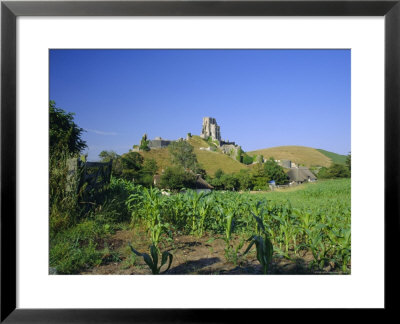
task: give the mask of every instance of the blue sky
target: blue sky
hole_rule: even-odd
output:
[[[120,154],[127,152],[134,144],[138,144],[144,132],[151,139],[157,136],[167,139],[185,138],[187,133],[200,134],[203,116],[216,117],[223,139],[237,142],[246,151],[284,145],[298,145],[320,148],[340,154],[348,154],[350,150],[351,50],[50,50],[50,99],[55,101],[58,107],[75,114],[75,122],[86,131],[83,136],[88,145],[89,160],[96,161],[101,150],[113,150]]]

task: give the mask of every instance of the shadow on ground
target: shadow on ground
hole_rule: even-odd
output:
[[[167,274],[187,274],[195,272],[199,273],[199,269],[201,269],[212,265],[213,264],[220,262],[220,259],[216,257],[212,257],[214,258],[204,258],[197,260],[192,261],[188,261],[170,269]]]
[[[274,262],[271,268],[271,274],[289,274],[287,275],[296,274],[313,274],[313,273],[308,264],[301,258],[295,258],[291,260],[290,261],[286,259],[278,259],[277,262]]]

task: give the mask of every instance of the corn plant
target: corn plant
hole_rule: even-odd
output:
[[[238,251],[244,243],[240,243],[235,249],[231,243],[232,234],[234,226],[235,219],[235,215],[237,211],[238,207],[238,199],[234,199],[225,201],[225,206],[218,208],[220,213],[224,218],[224,231],[225,237],[224,235],[225,247],[225,257],[228,262],[232,262],[236,265],[238,257]]]
[[[186,195],[186,197],[188,200],[190,208],[189,210],[189,214],[191,217],[191,234],[196,234],[197,231],[198,233],[198,219],[200,215],[199,214],[199,205],[201,204],[201,200],[206,196],[208,195],[203,192],[197,193],[196,191],[192,190],[193,191],[189,191]]]
[[[227,261],[231,262],[236,266],[238,265],[240,258],[240,250],[243,248],[245,241],[243,238],[241,238],[236,246],[236,247],[229,245],[229,248],[226,248],[225,251],[225,256],[227,260]]]
[[[143,258],[145,262],[152,272],[152,274],[159,274],[167,272],[170,268],[173,259],[173,255],[167,251],[164,251],[161,256],[161,262],[160,266],[158,266],[159,254],[158,248],[156,246],[152,245],[150,247],[150,255],[146,253],[141,253],[135,250],[129,242],[129,246],[131,250],[134,254]],[[166,269],[162,272],[160,272],[161,268],[167,263],[168,260],[168,264]]]
[[[230,258],[232,247],[230,244],[231,237],[232,231],[234,214],[233,211],[229,211],[225,216],[225,222],[226,220],[225,227],[225,235],[224,239],[226,244],[225,251],[225,256],[229,262]]]
[[[306,230],[309,238],[308,243],[314,258],[313,263],[312,261],[311,266],[317,265],[317,266],[321,271],[329,260],[328,253],[332,247],[324,243],[323,239],[323,233],[320,231],[327,225],[321,224],[316,227],[314,231]]]
[[[147,189],[148,188],[143,188],[144,199],[142,204],[144,211],[145,219],[147,228],[150,233],[151,240],[153,245],[157,247],[162,233],[168,230],[169,224],[162,222],[161,214],[163,209],[165,205],[162,196],[160,192],[157,188],[153,188]]]
[[[131,224],[134,225],[139,220],[140,216],[140,211],[142,210],[143,200],[143,196],[141,191],[141,187],[139,184],[135,189],[133,193],[129,195],[129,196],[125,203],[128,209],[131,213]]]
[[[351,231],[349,227],[348,229],[344,229],[339,232],[341,233],[336,233],[335,231],[331,231],[330,239],[335,246],[337,251],[335,255],[337,259],[336,262],[342,265],[342,271],[346,273],[348,272],[348,265],[350,261],[351,257]]]
[[[250,237],[247,241],[250,242],[249,245],[243,255],[247,254],[254,244],[256,246],[256,250],[257,260],[261,263],[263,273],[266,275],[272,262],[273,250],[273,246],[270,240],[266,231],[262,220],[257,216],[253,214],[258,226],[257,227],[257,234]]]
[[[208,200],[205,200],[200,204],[198,209],[199,217],[197,228],[197,235],[200,237],[202,237],[204,232],[204,226],[206,216],[209,215],[210,212],[212,208],[212,205],[210,199],[206,199]]]

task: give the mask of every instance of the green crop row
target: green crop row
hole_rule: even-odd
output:
[[[170,196],[162,194],[160,190],[153,188],[148,189],[140,186],[132,186],[130,195],[126,201],[126,205],[132,216],[132,223],[141,222],[145,224],[149,232],[153,245],[157,247],[162,236],[170,236],[177,232],[194,235],[200,237],[205,233],[223,235],[226,243],[226,258],[235,261],[239,248],[232,245],[231,239],[233,232],[243,237],[259,237],[260,224],[257,224],[257,219],[261,220],[264,229],[265,239],[272,243],[274,254],[283,256],[289,259],[299,254],[301,250],[311,251],[314,258],[312,265],[321,270],[329,264],[339,267],[347,274],[350,270],[351,242],[350,179],[345,179],[306,185],[305,189],[283,193],[277,192],[258,194],[214,191],[210,193],[199,193],[191,190]]]

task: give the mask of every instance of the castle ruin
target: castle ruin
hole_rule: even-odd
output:
[[[223,153],[228,155],[235,159],[236,159],[240,151],[241,153],[241,147],[234,142],[226,141],[221,139],[220,127],[217,123],[215,118],[209,117],[203,117],[202,131],[200,137],[206,140],[210,137],[213,141],[217,140],[219,145],[218,145],[220,149]]]
[[[203,117],[202,131],[200,137],[207,140],[211,135],[212,140],[216,140],[221,141],[220,128],[221,127],[217,125],[216,120],[215,118],[207,117]]]
[[[166,140],[161,138],[162,137],[157,137],[153,140],[149,140],[148,147],[151,149],[157,149],[166,147],[175,141],[170,140]]]
[[[221,151],[221,152],[230,156],[236,160],[239,153],[241,151],[241,147],[234,142],[226,141],[221,139],[220,127],[217,123],[215,118],[209,117],[203,117],[202,129],[200,137],[207,141],[211,136],[212,141],[218,141],[218,143],[214,143]],[[148,147],[153,150],[154,149],[159,149],[164,148],[168,146],[172,143],[178,141],[182,141],[183,137],[177,140],[168,140],[157,137],[152,140],[148,140]],[[190,140],[191,135],[188,134],[186,141]],[[133,149],[138,152],[139,148],[138,148]]]

